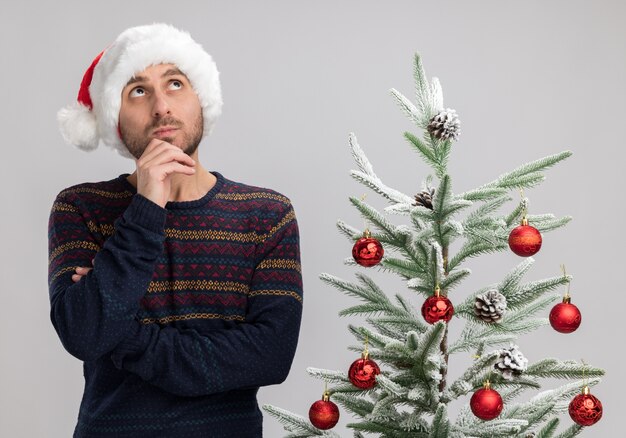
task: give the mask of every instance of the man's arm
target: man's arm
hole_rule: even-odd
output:
[[[129,336],[114,350],[111,357],[116,367],[132,372],[146,381],[171,393],[184,396],[198,396],[245,388],[281,383],[287,377],[296,349],[302,313],[302,278],[300,264],[299,233],[295,215],[290,204],[281,214],[272,234],[257,249],[259,263],[254,272],[248,298],[248,308],[245,322],[232,329],[219,329],[204,333],[191,329],[180,329],[170,326],[160,327],[155,324],[144,325],[136,321]]]
[[[109,352],[127,335],[153,273],[157,258],[162,254],[165,237],[164,229],[167,212],[165,206],[169,198],[171,189],[170,174],[191,175],[195,173],[195,161],[178,147],[164,141],[152,139],[136,163],[137,169],[137,191],[124,213],[114,224],[115,232],[100,248],[94,239],[77,205],[62,201],[58,196],[52,209],[49,221],[49,289],[51,304],[51,320],[65,348],[74,356],[84,361],[96,359]],[[89,267],[96,251],[94,267],[75,284],[72,279],[72,273],[76,267]]]
[[[115,231],[100,248],[78,208],[69,198],[60,194],[54,202],[48,223],[49,251],[48,281],[51,306],[50,316],[52,323],[66,350],[75,357],[84,361],[94,360],[110,352],[128,333],[153,273],[156,260],[162,253],[165,238],[164,227],[167,211],[141,195],[135,195],[123,215],[114,222]],[[90,266],[92,259],[94,267],[76,283],[71,280],[74,269],[79,266]]]

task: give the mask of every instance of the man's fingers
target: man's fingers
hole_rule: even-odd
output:
[[[166,142],[163,142],[165,141],[158,139],[154,138],[150,140],[150,141],[144,150],[144,155],[151,152],[153,150],[159,145]]]
[[[162,207],[166,205],[170,192],[170,183],[168,176],[174,173],[188,175],[194,175],[196,162],[178,147],[166,142],[158,142],[156,140],[150,142],[150,148],[136,161],[137,171],[137,193],[142,195]]]
[[[174,161],[180,162],[189,166],[195,166],[195,161],[176,146],[170,146],[168,147],[162,147],[154,156],[150,155],[145,158],[142,157],[140,165],[146,168],[151,167],[155,167],[159,165]]]
[[[174,146],[168,143],[160,141],[162,142],[155,143],[151,142],[137,161],[137,164],[140,166],[150,161],[160,154],[164,149],[167,150]]]
[[[167,142],[158,140],[155,142],[150,144],[151,147],[146,149],[142,155],[138,160],[138,165],[144,165],[153,160],[157,157],[168,151],[174,151],[186,155],[183,150],[179,147]]]
[[[76,267],[75,270],[76,274],[73,274],[71,278],[74,282],[78,282],[82,277],[83,276],[93,269],[94,268],[88,267]],[[94,259],[92,259],[92,264],[94,263]]]
[[[88,267],[78,267],[74,270],[79,274],[84,275],[90,271],[94,268]]]
[[[75,282],[78,282],[84,275],[77,274],[73,274],[72,276],[72,280]]]
[[[195,168],[183,165],[183,164],[173,161],[175,162],[170,162],[159,166],[159,171],[166,177],[173,173],[193,174],[195,172]]]

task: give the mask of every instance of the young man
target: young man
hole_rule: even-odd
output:
[[[79,184],[61,191],[54,202],[49,218],[49,286],[52,323],[67,351],[84,362],[85,389],[73,437],[262,437],[262,418],[255,396],[260,386],[280,383],[287,377],[297,345],[302,309],[302,286],[298,226],[290,200],[276,191],[231,181],[216,171],[208,171],[199,163],[197,148],[202,137],[210,132],[222,106],[218,72],[212,59],[188,34],[163,23],[127,29],[92,64],[83,77],[77,103],[58,112],[63,138],[83,149],[94,149],[100,140],[136,162],[136,171],[107,181]]]

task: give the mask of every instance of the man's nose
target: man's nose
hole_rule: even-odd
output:
[[[170,114],[170,109],[166,94],[159,90],[154,92],[153,99],[153,104],[152,113],[153,117],[160,118],[167,114]]]

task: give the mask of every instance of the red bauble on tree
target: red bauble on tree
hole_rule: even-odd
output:
[[[376,265],[380,262],[384,254],[384,250],[381,243],[376,239],[371,237],[371,235],[368,229],[366,229],[362,237],[353,245],[352,254],[355,262],[362,266],[369,267]]]
[[[491,388],[489,381],[484,383],[484,387],[474,393],[470,401],[470,407],[474,415],[483,420],[491,420],[499,416],[503,408],[503,401],[499,393]]]
[[[309,411],[309,418],[312,424],[317,428],[323,430],[329,429],[335,426],[339,419],[339,410],[336,404],[329,400],[329,392],[325,390],[322,400],[319,400],[313,403]]]
[[[539,231],[535,228],[527,224],[529,223],[525,216],[522,220],[521,225],[513,229],[510,234],[508,240],[509,246],[512,251],[519,256],[526,257],[532,256],[540,250],[542,243],[542,237]]]
[[[601,401],[591,394],[588,386],[584,386],[582,394],[578,394],[570,403],[569,408],[569,413],[574,422],[582,426],[591,426],[600,420],[603,413]]]
[[[365,351],[363,353],[361,358],[354,361],[349,368],[348,376],[353,385],[362,389],[369,389],[375,386],[376,382],[376,376],[380,373],[380,369],[376,362],[369,358],[369,354],[366,347]]]
[[[441,321],[449,322],[454,313],[454,308],[450,300],[446,297],[440,295],[440,289],[437,285],[434,295],[426,299],[426,300],[422,306],[421,311],[422,315],[427,322],[431,324]]]
[[[582,318],[580,310],[575,305],[570,302],[571,299],[568,293],[563,297],[563,302],[554,306],[550,312],[549,319],[551,326],[557,331],[561,333],[570,333],[576,330],[580,326]]]

